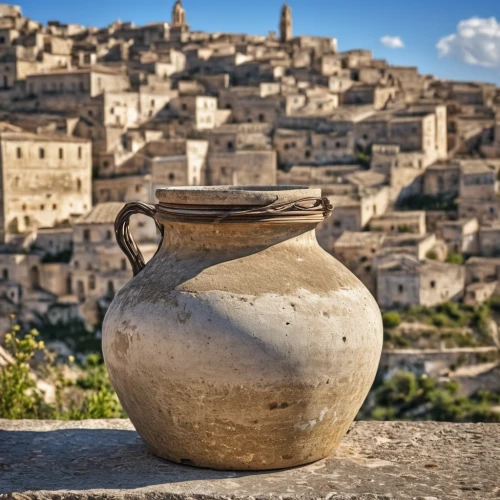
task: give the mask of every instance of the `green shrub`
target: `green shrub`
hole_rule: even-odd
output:
[[[464,261],[464,258],[462,254],[455,252],[450,252],[447,257],[446,262],[454,264],[463,265]]]
[[[0,369],[0,418],[13,419],[47,419],[78,420],[92,418],[118,418],[126,416],[112,387],[107,372],[100,355],[89,355],[83,367],[84,373],[75,383],[64,378],[61,366],[55,364],[54,360],[45,350],[44,343],[36,340],[39,334],[35,329],[21,337],[19,327],[15,326],[12,331],[6,335],[6,347],[14,360]],[[43,372],[39,373],[55,386],[56,402],[52,404],[46,402],[42,391],[38,388],[31,368],[36,354],[42,350],[44,354]],[[64,388],[74,385],[84,395],[78,399],[78,403],[73,400],[64,402]]]
[[[492,410],[492,406],[498,404],[499,395],[483,391],[469,398],[458,396],[460,387],[458,383],[454,381],[441,384],[435,379],[425,375],[419,376],[407,371],[398,371],[389,379],[381,383],[374,391],[374,397],[375,407],[368,413],[373,420],[390,420],[415,419],[415,411],[424,418],[439,421],[466,422],[500,422],[500,415]]]
[[[449,325],[449,321],[448,316],[442,313],[436,313],[431,316],[431,320],[433,325],[439,327],[443,327]]]
[[[382,315],[384,327],[389,328],[394,328],[400,325],[401,323],[401,317],[399,313],[394,311],[389,311],[391,312],[386,312]]]
[[[427,258],[431,260],[438,260],[438,256],[436,251],[434,250],[429,250],[426,255]]]

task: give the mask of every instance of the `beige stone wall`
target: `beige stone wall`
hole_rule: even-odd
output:
[[[380,217],[376,217],[371,220],[370,227],[371,231],[380,231],[390,233],[400,233],[409,232],[415,234],[424,235],[426,232],[425,212],[421,211],[422,212],[397,212],[387,213]]]
[[[486,200],[495,198],[497,185],[495,170],[491,170],[490,172],[462,173],[460,180],[460,196],[464,198],[476,198]]]
[[[70,264],[54,263],[44,263],[40,265],[41,271],[41,287],[59,297],[71,294],[72,291],[70,283],[71,277],[70,268]]]
[[[27,93],[30,95],[37,95],[70,93],[74,93],[87,95],[94,97],[99,95],[106,91],[117,91],[127,89],[129,86],[128,78],[124,75],[103,73],[79,70],[75,71],[67,70],[69,71],[61,71],[45,73],[33,74],[27,76]]]
[[[460,179],[460,175],[458,167],[453,165],[449,165],[448,168],[431,169],[427,169],[424,175],[424,194],[434,196],[446,193],[458,193]]]
[[[150,175],[143,175],[135,176],[131,176],[123,176],[104,179],[95,179],[93,182],[93,198],[95,204],[113,201],[122,201],[126,202],[133,201],[154,202],[154,191]]]
[[[3,215],[0,230],[3,234],[21,232],[38,227],[50,227],[77,214],[83,214],[91,208],[91,185],[92,165],[91,144],[87,141],[66,138],[62,140],[29,134],[3,133],[0,137],[1,156],[2,192]]]
[[[102,111],[103,117],[103,125],[107,126],[132,127],[137,125],[140,121],[139,114],[139,94],[134,92],[105,92],[103,95],[103,107]]]
[[[479,232],[479,242],[480,254],[485,257],[500,257],[500,228],[496,227],[494,228],[486,227],[482,227]]]
[[[233,153],[216,153],[208,155],[207,185],[224,185],[228,184],[241,185],[276,185],[276,180],[277,160],[275,151],[240,151]]]
[[[500,279],[500,259],[496,258],[472,258],[467,261],[465,266],[466,270],[466,284],[468,285],[474,283],[495,281]]]
[[[420,304],[420,286],[418,274],[413,275],[402,272],[395,272],[390,270],[386,271],[379,270],[377,274],[377,291],[376,296],[379,306],[383,309],[388,309],[402,307],[408,305]]]
[[[450,300],[455,300],[463,295],[465,284],[465,267],[452,264],[441,264],[438,266],[423,266],[420,275],[420,291],[419,302],[415,303],[430,307],[437,305]]]
[[[481,225],[489,222],[496,222],[500,213],[500,199],[476,199],[460,198],[458,201],[458,214],[459,218],[469,218],[476,217],[479,221]]]

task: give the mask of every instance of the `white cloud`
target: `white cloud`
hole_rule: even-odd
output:
[[[487,19],[475,17],[469,19],[460,21],[457,27],[456,32],[440,39],[436,46],[439,57],[448,57],[460,60],[468,64],[494,68],[500,68],[500,23],[493,17]]]
[[[398,36],[392,36],[386,35],[381,38],[380,41],[383,45],[389,48],[396,49],[405,47],[403,40]]]

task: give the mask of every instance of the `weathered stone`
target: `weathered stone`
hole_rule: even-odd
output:
[[[4,421],[0,422],[0,499],[109,499],[113,498],[140,499],[250,499],[254,500],[277,499],[379,500],[384,499],[411,500],[482,499],[500,498],[500,424],[457,424],[424,422],[420,423],[404,422],[390,423],[356,422],[335,453],[328,458],[307,466],[268,472],[224,472],[194,468],[175,464],[156,457],[148,450],[128,420],[100,420],[77,422],[31,421]]]

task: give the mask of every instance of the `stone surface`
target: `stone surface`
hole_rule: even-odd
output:
[[[141,499],[199,499],[208,500],[245,499],[260,500],[267,499],[390,500],[481,499],[500,498],[500,424],[455,424],[426,422],[420,423],[406,422],[390,423],[356,422],[335,453],[328,458],[307,466],[268,472],[227,472],[199,469],[172,463],[156,457],[149,452],[128,420],[99,420],[78,422],[16,421],[0,421],[0,499],[108,499],[112,498]]]

